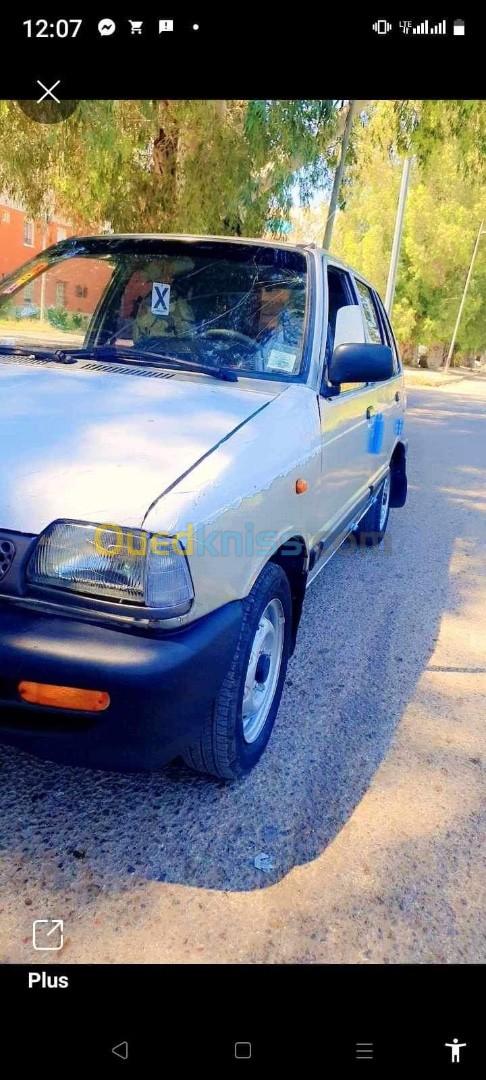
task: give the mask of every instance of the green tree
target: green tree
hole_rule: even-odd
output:
[[[14,102],[0,102],[0,188],[21,200],[28,210],[38,218],[56,207],[77,225],[95,227],[109,223],[114,230],[165,231],[258,235],[266,228],[278,233],[289,212],[296,175],[303,200],[328,177],[333,161],[332,135],[338,110],[334,101],[249,101],[150,100],[81,102],[72,117],[60,124],[33,123]]]
[[[433,102],[430,110],[442,125],[440,137],[415,158],[407,202],[393,319],[400,343],[446,346],[450,340],[478,227],[486,212],[486,192],[483,169],[474,169],[472,163],[476,150],[471,144],[469,166],[465,167],[464,153],[467,141],[465,131],[458,133],[451,125],[451,103],[445,103],[445,119],[440,112],[440,102]],[[336,224],[333,250],[346,261],[360,269],[384,293],[386,284],[402,165],[396,133],[397,115],[404,115],[395,102],[379,102],[363,121],[355,139],[355,161],[348,177],[346,205]],[[478,257],[458,336],[458,352],[476,352],[486,347],[486,243]],[[480,110],[474,109],[475,123],[480,127]]]
[[[394,102],[394,112],[396,128],[397,144],[400,151],[412,153],[422,165],[426,164],[439,145],[452,142],[457,148],[459,155],[458,168],[466,177],[471,175],[486,180],[486,110],[484,101],[471,99],[449,100],[432,99],[419,101],[402,100]]]

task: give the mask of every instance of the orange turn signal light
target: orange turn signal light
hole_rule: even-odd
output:
[[[308,489],[308,482],[304,479],[300,478],[296,480],[295,489],[297,494],[305,493]]]
[[[110,705],[110,696],[107,692],[95,690],[87,690],[78,688],[26,681],[21,681],[18,685],[18,692],[23,700],[32,704],[94,712],[105,710]]]

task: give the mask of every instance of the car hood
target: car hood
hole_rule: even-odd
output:
[[[71,367],[19,357],[0,359],[0,528],[37,534],[57,517],[140,527],[151,504],[242,424],[274,398],[281,388],[257,383],[224,383],[208,377],[139,366],[79,362]]]

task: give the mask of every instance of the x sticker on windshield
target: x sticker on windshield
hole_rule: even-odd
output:
[[[170,298],[170,285],[154,282],[152,287],[151,310],[152,314],[160,316],[168,316],[169,312]]]

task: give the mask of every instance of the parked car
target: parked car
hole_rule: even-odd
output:
[[[0,304],[42,273],[46,297],[62,275],[66,310],[81,281],[92,311],[82,347],[74,347],[62,327],[50,327],[50,346],[0,345],[0,458],[0,740],[42,756],[83,765],[122,768],[155,767],[179,755],[194,769],[230,780],[246,773],[257,763],[271,735],[308,588],[348,535],[363,545],[382,542],[392,507],[404,506],[406,494],[405,388],[397,345],[380,297],[363,277],[324,252],[311,247],[230,238],[114,235],[63,240],[1,282]]]

